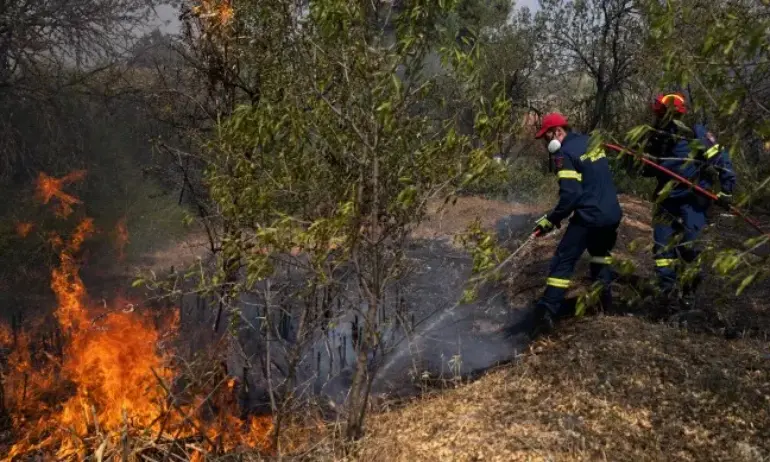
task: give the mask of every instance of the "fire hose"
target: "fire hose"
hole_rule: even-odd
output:
[[[618,145],[605,143],[604,146],[620,153],[628,153],[641,161],[645,164],[657,170],[690,187],[702,195],[713,201],[717,201],[718,197],[713,193],[697,185],[685,178],[649,159],[644,154],[640,154]],[[733,215],[742,219],[761,234],[766,235],[770,234],[762,228],[758,221],[747,215],[734,206],[730,205],[727,210]]]
[[[689,180],[647,158],[645,154],[640,154],[618,145],[605,143],[604,146],[620,153],[628,153],[641,161],[645,164],[653,168],[690,187],[712,201],[718,201],[717,195],[695,184]],[[476,282],[485,276],[497,272],[511,262],[520,252],[526,248],[540,235],[540,231],[538,230],[530,234],[528,238],[501,263],[491,270],[486,271],[482,274],[471,280],[470,282]],[[730,205],[727,210],[735,216],[742,219],[761,234],[770,236],[770,234],[763,229],[757,220],[747,215],[734,206]]]

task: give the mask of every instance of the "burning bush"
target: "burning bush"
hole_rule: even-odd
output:
[[[0,342],[6,349],[2,378],[4,401],[14,430],[15,442],[9,450],[7,460],[16,460],[26,455],[41,454],[48,458],[81,460],[90,454],[99,460],[119,455],[125,457],[147,452],[173,452],[191,459],[241,446],[255,447],[268,452],[272,420],[270,416],[242,419],[238,413],[234,382],[223,373],[207,390],[185,390],[185,403],[175,396],[170,385],[175,377],[172,352],[158,346],[161,340],[175,332],[179,313],[175,309],[157,328],[152,315],[132,310],[90,304],[85,286],[79,275],[78,253],[84,241],[96,232],[92,219],[83,219],[69,237],[51,236],[51,241],[58,254],[58,265],[51,272],[51,287],[56,296],[55,329],[46,333],[43,321],[26,329],[1,327]],[[56,197],[60,202],[56,213],[64,217],[63,209],[79,203],[78,199],[61,191],[61,186],[74,179],[83,179],[83,174],[56,179],[41,174],[38,186],[39,198],[46,203]]]

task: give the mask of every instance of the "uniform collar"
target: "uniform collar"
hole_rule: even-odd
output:
[[[569,141],[577,136],[577,134],[573,131],[569,132],[568,132],[564,138],[561,144],[563,145],[567,143]]]

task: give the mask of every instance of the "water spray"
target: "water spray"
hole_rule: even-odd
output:
[[[522,251],[526,248],[530,246],[535,239],[540,236],[540,232],[541,231],[537,230],[530,234],[528,238],[516,249],[502,262],[498,266],[479,275],[469,281],[472,283],[477,282],[485,277],[498,271],[507,265]]]
[[[538,230],[529,235],[527,239],[502,262],[493,269],[475,277],[468,282],[474,283],[479,281],[490,274],[500,270],[507,265],[519,254],[533,243],[535,239],[541,235],[540,231]],[[411,343],[421,336],[425,333],[429,332],[442,322],[449,316],[453,314],[456,308],[462,304],[462,300],[458,300],[451,306],[443,310],[441,314],[430,320],[421,331],[410,338],[406,337],[403,339]],[[386,376],[391,367],[405,354],[411,349],[406,348],[401,348],[388,358],[379,371],[379,376]]]

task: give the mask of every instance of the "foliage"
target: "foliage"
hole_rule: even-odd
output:
[[[766,6],[736,1],[717,5],[685,0],[664,3],[650,2],[646,4],[645,13],[651,25],[647,47],[657,50],[662,70],[660,87],[681,91],[688,95],[693,110],[682,123],[689,125],[697,121],[707,123],[710,130],[715,132],[721,145],[727,147],[739,175],[739,206],[745,206],[766,197],[764,179],[770,171],[758,161],[764,148],[762,141],[770,137],[770,127],[766,120],[766,104],[769,76],[767,66],[770,49],[767,40],[770,12]],[[738,293],[767,273],[767,261],[752,254],[769,239],[766,235],[743,242],[743,249],[719,248],[711,243],[692,265],[679,268],[686,284],[696,275],[696,268],[708,265],[737,286]],[[625,139],[631,149],[640,153],[647,134],[654,129],[648,125],[638,125],[627,132]],[[622,161],[618,164],[629,166]]]
[[[553,173],[547,170],[545,155],[541,154],[542,159],[535,159],[535,155],[529,156],[521,155],[515,159],[506,161],[503,165],[504,169],[487,176],[472,187],[463,188],[463,194],[478,194],[492,199],[518,203],[541,204],[544,197],[555,197],[558,191],[558,184]]]
[[[464,232],[454,238],[471,256],[473,261],[471,272],[473,276],[468,288],[463,292],[462,302],[470,302],[478,296],[478,282],[486,282],[500,278],[499,266],[504,260],[507,253],[505,249],[500,246],[493,232],[482,229],[480,221],[476,218],[467,228]]]
[[[551,82],[550,91],[557,91],[557,87],[568,88],[572,94],[566,95],[566,100],[576,105],[584,119],[573,120],[574,125],[583,126],[589,131],[599,126],[616,129],[617,119],[624,115],[625,103],[633,92],[639,90],[644,62],[644,18],[634,0],[540,0],[540,10],[535,17],[537,31],[541,39],[537,54],[543,58],[542,79]]]
[[[456,0],[388,2],[246,0],[182,2],[180,35],[174,38],[155,32],[138,39],[130,28],[145,25],[153,2],[91,0],[83,2],[10,2],[0,39],[2,97],[0,174],[5,200],[1,207],[0,252],[5,258],[0,293],[47,292],[45,274],[36,270],[49,264],[45,216],[26,202],[40,170],[58,177],[78,167],[89,171],[86,183],[72,187],[104,233],[94,250],[109,271],[114,225],[126,217],[129,230],[128,257],[137,256],[182,233],[195,216],[204,224],[215,264],[200,263],[186,275],[219,305],[215,330],[225,324],[243,354],[245,335],[260,345],[251,368],[267,376],[276,419],[295,411],[297,370],[307,366],[307,347],[353,314],[363,327],[348,418],[348,436],[360,436],[373,370],[370,357],[386,349],[379,328],[401,322],[404,314],[391,309],[396,283],[411,269],[407,251],[409,232],[425,218],[428,201],[463,194],[481,194],[510,201],[541,203],[554,197],[557,182],[547,167],[544,149],[532,141],[533,113],[557,109],[569,115],[575,128],[594,133],[593,143],[608,139],[637,148],[648,130],[648,98],[660,88],[685,91],[696,107],[686,122],[705,121],[731,153],[739,171],[741,207],[767,205],[768,152],[770,136],[770,10],[767,4],[737,0],[717,4],[702,1],[544,0],[535,16],[507,1]],[[733,249],[712,243],[697,264],[708,265],[740,291],[768,276],[768,259],[756,256],[765,236]],[[477,222],[459,239],[474,258],[474,278],[496,268],[507,254]],[[650,197],[652,181],[640,178],[626,156],[616,156],[612,165],[619,192]],[[237,303],[241,296],[256,296],[259,307],[256,325],[247,325]],[[18,223],[37,224],[25,240],[18,236]],[[594,289],[581,298],[581,308],[597,301]],[[628,261],[616,265],[625,277],[636,271]],[[181,289],[172,280],[167,289],[176,296]],[[37,20],[54,25],[43,34]]]
[[[694,1],[682,0],[661,5],[651,3],[649,9],[653,24],[651,45],[661,50],[666,67],[662,85],[688,90],[697,119],[708,124],[722,145],[729,146],[731,155],[740,170],[741,178],[753,182],[762,181],[770,172],[770,168],[760,160],[768,151],[764,142],[770,139],[770,122],[768,122],[770,94],[770,47],[767,40],[770,23],[770,7],[765,3],[733,1],[707,5]],[[699,26],[697,34],[689,25],[702,24],[707,21],[706,34]]]
[[[308,16],[290,29],[276,25],[291,23],[280,3],[260,3],[259,7],[237,9],[236,20],[247,24],[270,16],[276,26],[253,32],[264,42],[284,42],[283,47],[271,49],[276,55],[260,62],[260,102],[238,106],[219,127],[217,137],[208,149],[207,184],[225,228],[231,230],[222,244],[228,255],[211,282],[227,281],[228,261],[246,270],[246,279],[232,286],[232,293],[256,290],[275,277],[281,261],[294,254],[293,265],[303,271],[307,291],[327,291],[343,283],[339,271],[348,267],[367,307],[363,312],[364,334],[355,370],[349,406],[348,436],[359,436],[372,378],[368,373],[368,354],[381,347],[376,323],[389,286],[403,275],[407,264],[403,250],[408,232],[424,218],[427,201],[473,185],[499,167],[491,158],[500,148],[497,135],[508,130],[511,106],[502,95],[490,101],[480,93],[477,63],[480,51],[477,46],[448,45],[439,50],[445,67],[453,70],[465,99],[472,102],[473,135],[459,133],[456,113],[441,121],[421,112],[423,100],[435,92],[435,77],[421,73],[425,57],[431,50],[430,35],[435,20],[455,7],[452,2],[408,2],[394,14],[395,43],[389,47],[387,38],[371,26],[371,19],[387,13],[345,0],[310,3]],[[313,320],[316,306],[313,301],[291,316]],[[310,336],[310,323],[300,324],[301,336]]]
[[[148,21],[156,6],[165,2],[150,0],[86,0],[75,2],[67,0],[55,0],[43,2],[30,2],[23,0],[11,0],[3,3],[3,13],[0,17],[0,84],[5,90],[0,99],[0,103],[11,107],[20,102],[31,102],[54,113],[57,107],[47,107],[58,92],[81,86],[87,86],[125,57],[125,46],[136,40],[135,32]],[[3,142],[12,149],[4,149],[0,154],[0,179],[5,179],[32,164],[37,159],[29,159],[22,145]],[[4,138],[15,135],[13,128],[24,128],[10,120],[3,118]]]

